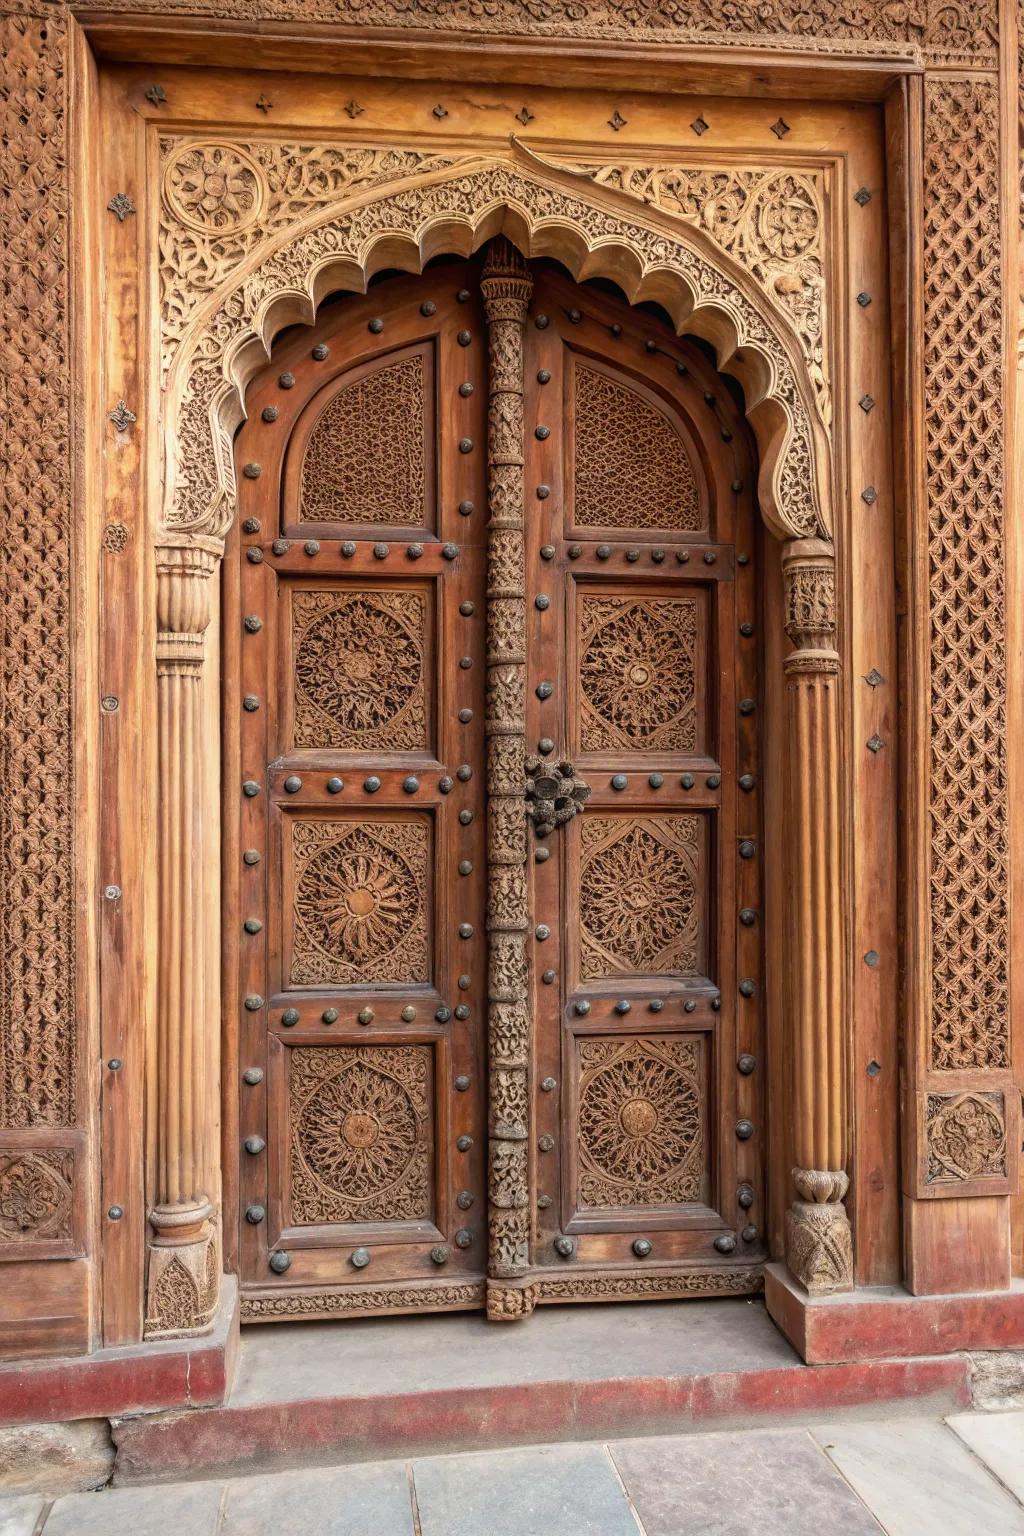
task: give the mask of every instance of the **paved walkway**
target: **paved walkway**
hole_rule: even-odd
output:
[[[181,1483],[68,1495],[49,1502],[35,1495],[0,1500],[0,1536],[692,1536],[878,1536],[1024,1536],[1024,1416],[1024,1412],[961,1415],[942,1422],[926,1419],[881,1420],[778,1430],[699,1434],[598,1444],[570,1444],[286,1472],[222,1482]]]

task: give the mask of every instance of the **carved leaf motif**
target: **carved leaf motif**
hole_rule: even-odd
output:
[[[291,1220],[299,1224],[414,1220],[428,1218],[432,1212],[429,1180],[430,1046],[295,1048],[289,1052],[289,1101],[291,1124]]]
[[[605,597],[582,593],[578,605],[581,719],[581,744],[585,752],[615,750],[693,752],[697,744],[697,709],[695,685],[697,630],[697,605],[694,598]]]
[[[360,821],[298,821],[292,829],[295,876],[293,950],[289,981],[292,986],[427,982],[430,972],[427,914],[429,883],[429,828],[427,818],[408,819],[364,818]]]
[[[692,1040],[614,1038],[580,1040],[578,1128],[579,1177],[578,1204],[583,1207],[652,1206],[693,1202],[700,1198],[703,1173],[705,1105],[697,1042]]]
[[[626,383],[577,362],[574,367],[575,382],[574,479],[574,523],[582,528],[623,527],[657,530],[699,530],[703,524],[698,488],[689,455],[670,417]]]
[[[301,471],[300,514],[302,521],[422,526],[425,512],[426,476],[424,420],[424,367],[422,355],[416,354],[386,364],[343,387],[329,399],[307,442]]]
[[[0,1240],[29,1243],[40,1240],[69,1239],[72,1235],[72,1191],[73,1155],[71,1151],[39,1149],[0,1151]]]

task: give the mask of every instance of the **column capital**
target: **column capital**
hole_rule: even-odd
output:
[[[788,542],[782,550],[786,633],[796,648],[783,662],[787,675],[802,673],[835,674],[839,669],[839,658],[836,649],[837,611],[835,552],[831,542],[819,539],[802,539]]]
[[[160,671],[175,671],[188,676],[198,676],[204,659],[204,634],[210,623],[212,611],[210,581],[223,555],[223,542],[217,539],[195,535],[184,535],[159,542],[156,547],[157,587],[157,658]]]

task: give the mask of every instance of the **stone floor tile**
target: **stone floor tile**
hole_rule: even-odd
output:
[[[324,1469],[310,1469],[230,1482],[221,1536],[414,1536],[410,1480],[405,1462],[383,1462]]]
[[[821,1536],[821,1532],[841,1532],[845,1536],[879,1536],[878,1524],[805,1430],[710,1433],[616,1442],[608,1447],[647,1536],[788,1536]]]
[[[119,1489],[105,1489],[98,1492],[69,1495],[55,1501],[44,1528],[44,1536],[176,1536],[217,1536],[220,1506],[224,1495],[224,1485],[216,1483],[171,1484]]]
[[[32,1536],[44,1503],[43,1497],[33,1494],[0,1496],[0,1536]]]
[[[514,1530],[516,1536],[639,1536],[638,1527],[606,1449],[596,1445],[556,1445],[548,1447],[432,1458],[414,1462],[413,1470],[422,1536],[505,1536]]]
[[[950,1417],[946,1422],[953,1430],[1015,1496],[1024,1504],[1024,1410],[1019,1411],[965,1414]]]
[[[1024,1510],[944,1424],[928,1420],[888,1420],[875,1423],[854,1423],[816,1427],[811,1432],[890,1536],[1009,1536],[1024,1536]]]

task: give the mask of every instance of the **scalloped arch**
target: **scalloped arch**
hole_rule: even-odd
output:
[[[657,211],[638,211],[634,200],[543,162],[514,145],[507,157],[466,157],[425,175],[394,181],[310,215],[277,240],[265,242],[197,314],[167,377],[163,538],[195,533],[222,538],[236,515],[232,438],[245,415],[245,386],[270,357],[273,339],[286,325],[313,323],[322,300],[336,291],[363,291],[374,273],[387,267],[417,272],[438,253],[467,256],[490,238],[503,233],[528,257],[554,257],[579,280],[599,276],[616,282],[630,301],[657,300],[670,315],[677,331],[696,333],[714,346],[719,367],[739,379],[760,454],[759,499],[765,522],[779,538],[831,537],[831,453],[799,347],[786,322],[770,309],[751,278],[696,229]]]

